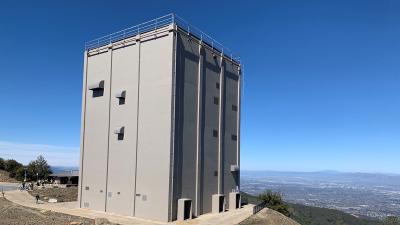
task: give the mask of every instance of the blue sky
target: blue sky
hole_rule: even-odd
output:
[[[52,165],[77,165],[79,156],[80,118],[83,57],[84,42],[174,11],[240,54],[245,65],[245,84],[243,96],[241,154],[242,169],[292,170],[297,171],[328,170],[400,173],[400,2],[395,0],[379,1],[364,0],[356,1],[283,1],[139,1],[13,1],[7,0],[0,3],[1,52],[0,57],[0,76],[2,84],[0,90],[0,157],[17,159],[26,163],[40,153],[44,154]]]

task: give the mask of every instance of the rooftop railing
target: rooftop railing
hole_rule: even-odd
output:
[[[171,24],[175,24],[189,34],[194,36],[214,49],[222,53],[231,59],[236,61],[240,63],[240,57],[228,48],[224,46],[213,38],[195,26],[189,23],[178,15],[172,13],[128,28],[127,28],[98,38],[85,43],[85,50],[91,50],[129,38],[138,35],[165,27]]]

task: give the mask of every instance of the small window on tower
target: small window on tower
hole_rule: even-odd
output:
[[[231,138],[233,141],[237,141],[237,135],[232,135]]]
[[[213,130],[213,137],[218,137],[218,131],[217,130]]]
[[[237,105],[232,105],[232,111],[238,111],[238,109]]]
[[[217,105],[219,104],[219,98],[218,97],[214,97],[214,104]]]
[[[220,90],[218,89],[220,89],[220,83],[218,81],[216,84],[216,89]]]

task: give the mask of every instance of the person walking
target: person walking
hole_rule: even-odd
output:
[[[40,198],[38,194],[35,196],[36,200],[36,204],[40,203],[39,202],[39,198]]]

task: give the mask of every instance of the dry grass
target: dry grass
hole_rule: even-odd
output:
[[[9,201],[4,198],[0,197],[0,224],[15,225],[69,225],[73,224],[80,225],[90,225],[94,224],[94,220],[63,214],[54,212],[46,210],[40,210],[26,207],[18,205]]]
[[[48,200],[49,198],[53,198],[57,199],[58,202],[66,202],[77,201],[78,193],[78,189],[77,187],[59,188],[37,188],[35,185],[34,190],[32,190],[28,191],[28,193],[35,197],[38,194],[41,200]]]

